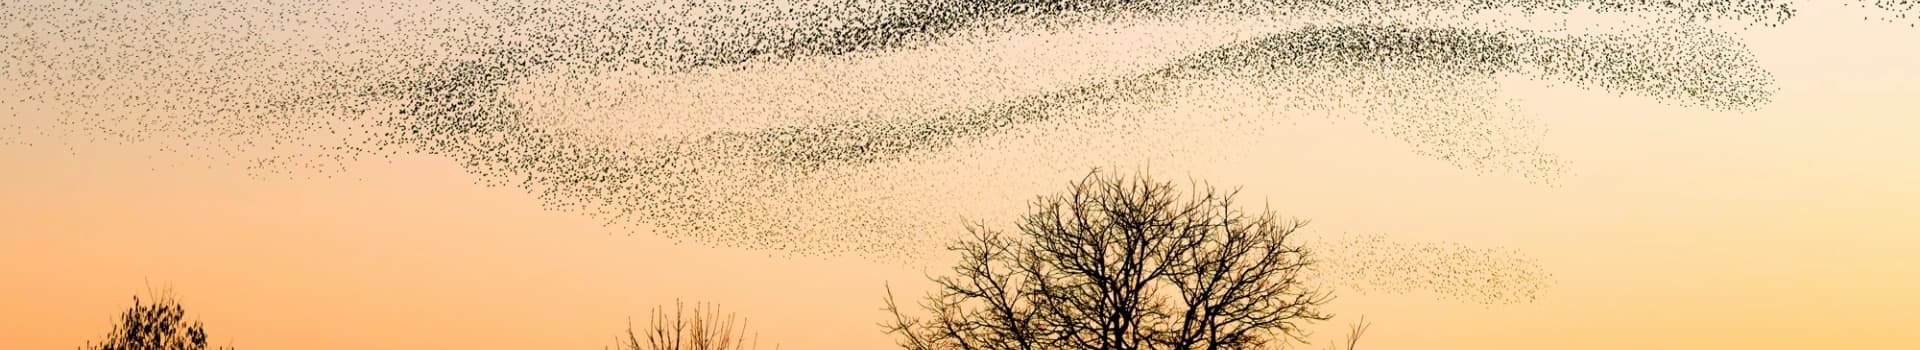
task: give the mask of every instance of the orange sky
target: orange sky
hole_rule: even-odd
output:
[[[1545,147],[1572,163],[1573,174],[1554,187],[1503,176],[1480,176],[1407,152],[1404,145],[1355,125],[1306,121],[1243,139],[1214,159],[1154,162],[1154,172],[1245,186],[1247,199],[1266,200],[1284,213],[1313,219],[1315,233],[1383,233],[1399,239],[1516,248],[1538,259],[1557,279],[1545,298],[1535,303],[1487,307],[1444,301],[1422,294],[1346,294],[1329,307],[1339,316],[1320,335],[1331,336],[1360,314],[1375,324],[1361,346],[1381,349],[1920,349],[1919,257],[1910,248],[1920,243],[1920,143],[1912,96],[1920,96],[1920,31],[1810,11],[1786,27],[1747,32],[1748,43],[1779,80],[1774,102],[1753,113],[1717,112],[1662,105],[1648,99],[1514,81],[1508,91],[1551,128]],[[74,147],[28,133],[0,148],[0,276],[0,349],[67,349],[104,334],[113,316],[150,282],[171,285],[217,340],[248,349],[590,349],[608,345],[630,316],[643,320],[650,307],[679,299],[716,302],[747,317],[763,339],[789,349],[882,349],[891,343],[878,327],[883,283],[910,297],[926,288],[920,269],[843,259],[784,258],[731,249],[671,244],[642,232],[609,231],[587,217],[543,210],[541,202],[518,188],[481,186],[447,158],[416,156],[352,163],[348,173],[296,178],[254,179],[242,168],[142,147],[70,140]],[[35,112],[16,105],[8,112],[17,117]],[[1074,177],[1040,173],[1055,184]]]

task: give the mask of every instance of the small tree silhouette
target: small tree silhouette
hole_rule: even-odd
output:
[[[1371,323],[1366,322],[1363,316],[1357,323],[1350,325],[1349,332],[1347,336],[1347,350],[1353,350],[1357,348],[1357,343],[1371,325]]]
[[[153,295],[151,302],[143,304],[140,296],[134,295],[134,305],[122,313],[118,322],[104,340],[97,344],[90,342],[80,348],[86,350],[209,350],[207,333],[199,320],[189,321],[183,308],[169,289],[163,289]],[[232,350],[231,346],[211,348],[213,349]]]
[[[1355,323],[1349,325],[1349,331],[1345,339],[1345,350],[1356,350],[1358,341],[1370,327],[1372,323],[1366,322],[1364,316]],[[1329,344],[1326,350],[1341,350],[1334,344]],[[1291,349],[1283,346],[1282,349]]]
[[[744,350],[757,348],[757,334],[749,338],[746,332],[744,319],[740,319],[731,313],[721,316],[717,305],[703,303],[695,305],[689,315],[684,304],[676,299],[674,311],[670,317],[663,307],[655,307],[652,322],[645,331],[644,339],[629,325],[625,339],[618,339],[618,348],[626,350]]]
[[[917,350],[956,349],[1090,349],[1113,350],[1164,349],[1252,349],[1284,344],[1287,339],[1303,340],[1298,322],[1330,319],[1318,309],[1331,296],[1307,289],[1298,276],[1312,262],[1307,250],[1286,241],[1304,222],[1279,220],[1270,209],[1249,217],[1234,205],[1235,192],[1220,193],[1207,186],[1185,195],[1171,183],[1155,181],[1141,174],[1132,178],[1104,175],[1097,169],[1064,193],[1036,199],[1018,226],[1021,236],[1007,235],[980,225],[969,225],[970,238],[949,248],[963,255],[952,276],[933,278],[938,287],[921,306],[933,315],[925,319],[904,315],[889,290],[885,308],[895,319],[883,324],[905,348]]]

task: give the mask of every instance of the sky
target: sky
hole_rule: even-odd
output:
[[[398,152],[380,157],[342,157],[337,169],[265,172],[219,148],[178,147],[171,138],[218,135],[171,126],[104,127],[99,130],[149,132],[153,139],[128,141],[61,128],[62,113],[81,110],[82,120],[140,120],[157,111],[109,104],[65,106],[8,97],[0,152],[0,335],[0,349],[69,348],[104,335],[117,312],[150,286],[170,286],[216,341],[250,349],[572,349],[608,347],[630,319],[644,321],[650,308],[680,300],[715,303],[744,317],[768,349],[883,349],[893,345],[878,325],[887,287],[906,297],[920,293],[951,258],[932,249],[888,256],[960,233],[966,220],[1008,226],[1029,197],[1057,191],[1092,167],[1144,169],[1161,177],[1240,187],[1244,199],[1308,220],[1311,237],[1382,235],[1396,242],[1438,242],[1515,252],[1552,275],[1531,302],[1481,303],[1449,297],[1432,285],[1404,291],[1345,287],[1328,307],[1337,317],[1314,327],[1319,348],[1363,315],[1372,326],[1360,346],[1381,349],[1918,349],[1920,261],[1912,252],[1920,209],[1920,144],[1910,96],[1920,95],[1920,32],[1899,21],[1862,20],[1862,9],[1801,3],[1801,15],[1786,25],[1738,30],[1736,35],[1771,78],[1769,100],[1751,109],[1717,109],[1527,77],[1499,76],[1497,99],[1545,132],[1521,142],[1552,154],[1564,170],[1541,182],[1533,172],[1478,168],[1437,158],[1419,143],[1389,136],[1351,116],[1281,117],[1295,112],[1243,96],[1259,85],[1194,86],[1151,108],[1076,109],[1063,115],[1137,115],[1148,131],[1068,133],[1076,119],[1061,117],[919,158],[847,165],[820,193],[771,197],[765,208],[737,221],[814,231],[780,237],[788,242],[826,241],[794,254],[667,233],[671,221],[609,226],[591,211],[569,211],[536,190],[491,182],[457,153]],[[646,132],[701,133],[852,110],[940,110],[1043,93],[1097,76],[1142,73],[1159,63],[1293,23],[1277,20],[1079,26],[1056,34],[993,36],[849,59],[798,59],[744,69],[679,73],[604,73],[526,78],[513,97],[538,115],[612,138]],[[583,90],[640,101],[590,108],[565,102]],[[25,97],[47,87],[21,83],[0,93]],[[821,90],[765,82],[814,81]],[[835,216],[838,208],[862,208],[861,216]],[[731,221],[716,231],[760,224]],[[879,232],[834,235],[833,228]]]

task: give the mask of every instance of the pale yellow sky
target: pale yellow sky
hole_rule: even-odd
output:
[[[1908,250],[1920,243],[1920,158],[1911,96],[1920,96],[1920,32],[1813,6],[1785,27],[1749,31],[1742,36],[1778,81],[1774,101],[1754,112],[1719,112],[1663,105],[1649,99],[1512,80],[1507,92],[1550,128],[1544,147],[1570,162],[1571,174],[1552,187],[1499,175],[1481,176],[1408,152],[1405,145],[1356,125],[1310,119],[1197,146],[1212,153],[1189,158],[1128,156],[1061,165],[1131,166],[1149,160],[1155,172],[1245,187],[1245,197],[1314,221],[1313,234],[1384,233],[1397,240],[1457,242],[1479,247],[1511,247],[1540,260],[1557,282],[1538,303],[1488,307],[1415,294],[1342,294],[1321,336],[1332,336],[1359,314],[1375,324],[1361,346],[1382,349],[1918,349],[1920,256]],[[482,186],[448,159],[426,156],[355,162],[347,173],[291,179],[257,179],[240,167],[127,145],[81,142],[72,150],[32,133],[0,146],[0,261],[0,349],[71,348],[105,333],[112,318],[148,282],[171,285],[217,340],[248,349],[592,349],[607,345],[628,320],[675,299],[716,302],[747,317],[764,342],[779,342],[784,349],[882,349],[892,343],[878,328],[883,283],[910,297],[926,288],[920,270],[853,259],[784,258],[740,250],[671,244],[643,232],[609,231],[591,217],[542,210],[542,203],[519,188]],[[986,180],[995,186],[979,198],[1022,198],[1054,189],[1077,174],[1039,170],[1031,178]],[[1221,109],[1194,105],[1168,107],[1199,121]],[[1018,202],[966,207],[972,213],[999,213]],[[1000,224],[1011,217],[981,217]]]

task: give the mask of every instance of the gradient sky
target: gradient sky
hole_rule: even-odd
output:
[[[1328,308],[1338,315],[1315,339],[1329,339],[1360,314],[1374,324],[1361,346],[1378,349],[1920,349],[1920,280],[1920,237],[1920,143],[1912,98],[1920,94],[1920,30],[1810,9],[1788,26],[1745,32],[1750,47],[1779,80],[1774,102],[1754,112],[1718,112],[1663,105],[1648,99],[1512,80],[1508,92],[1551,128],[1544,146],[1571,162],[1572,175],[1552,187],[1496,175],[1482,176],[1409,153],[1404,145],[1355,125],[1310,120],[1271,130],[1219,158],[1152,165],[1156,173],[1246,187],[1243,196],[1313,221],[1313,233],[1383,233],[1398,239],[1516,248],[1538,259],[1557,279],[1543,299],[1526,305],[1482,306],[1439,300],[1426,294],[1346,294]],[[248,349],[590,349],[610,345],[629,317],[643,321],[650,307],[682,300],[715,302],[746,317],[763,341],[791,349],[883,349],[892,343],[878,326],[884,284],[909,297],[927,288],[919,269],[850,259],[778,257],[732,249],[672,244],[649,234],[607,230],[586,216],[544,210],[541,202],[519,188],[482,186],[447,158],[415,156],[355,162],[346,173],[261,179],[236,166],[135,145],[52,139],[26,132],[0,148],[0,349],[65,349],[105,334],[115,315],[149,284],[171,286],[217,340]],[[27,106],[10,105],[10,116],[37,114]]]

